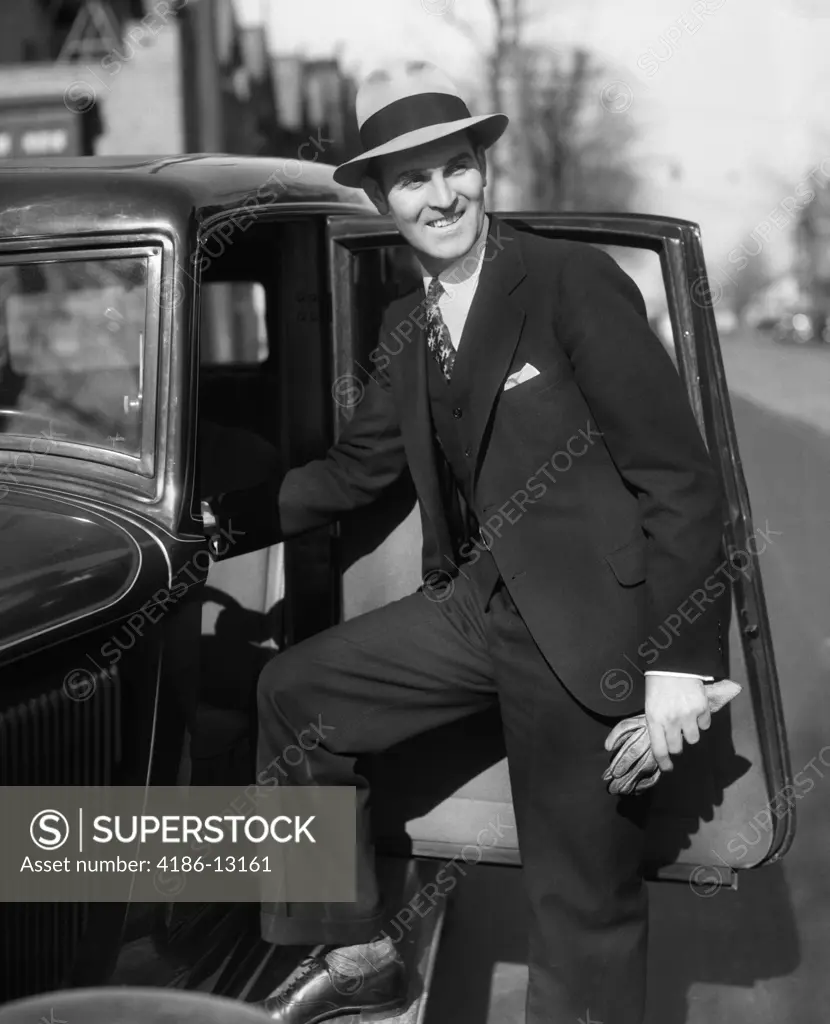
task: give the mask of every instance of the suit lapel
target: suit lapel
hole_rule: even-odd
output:
[[[480,277],[459,345],[459,353],[464,352],[464,378],[460,383],[467,396],[470,419],[471,457],[477,472],[483,436],[496,398],[504,382],[520,338],[526,314],[513,292],[526,275],[518,235],[497,218],[491,217],[488,237]]]
[[[393,377],[399,368],[398,393],[400,397],[401,419],[405,436],[411,444],[410,472],[426,513],[434,524],[439,543],[446,549],[452,549],[445,519],[434,449],[432,420],[429,402],[427,375],[427,346],[423,328],[425,295],[422,288],[401,299],[388,321],[400,325],[396,329],[402,339],[406,331],[404,324],[413,329],[403,341],[403,348],[398,359],[392,355]]]

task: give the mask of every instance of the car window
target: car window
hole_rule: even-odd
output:
[[[611,256],[626,273],[631,277],[643,296],[650,324],[654,332],[660,339],[677,367],[676,339],[673,330],[669,313],[669,301],[659,255],[652,250],[630,246],[612,245],[596,245]]]
[[[0,265],[0,434],[54,437],[61,440],[110,449],[134,456],[140,455],[142,430],[141,374],[148,301],[148,260],[144,257],[57,260]]]
[[[264,362],[268,356],[268,339],[266,323],[266,293],[261,283],[250,281],[212,281],[201,283],[200,360],[202,365],[253,364]]]

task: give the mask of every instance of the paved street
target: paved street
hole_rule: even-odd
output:
[[[730,391],[735,395],[747,398],[766,409],[797,420],[830,434],[830,346],[786,346],[775,344],[767,334],[746,331],[724,336],[720,342]]]
[[[782,533],[763,556],[762,567],[783,698],[793,771],[801,770],[830,740],[830,350],[782,348],[763,338],[724,338],[724,359],[755,522]],[[782,1020],[815,1024],[827,1019],[830,991],[827,952],[830,945],[830,875],[826,866],[830,843],[830,770],[815,764],[826,776],[797,803],[798,829],[794,845],[782,864],[741,874],[738,892],[722,891],[704,900],[684,885],[652,884],[650,1024],[781,1024]],[[456,1024],[510,1024],[521,1019],[527,969],[522,965],[525,929],[515,910],[520,900],[520,873],[484,867],[461,889],[449,919],[428,1024],[451,1019]]]
[[[783,863],[741,875],[738,893],[721,892],[711,899],[700,899],[684,887],[653,886],[652,976],[656,983],[649,1024],[775,1024],[783,1020],[818,1022],[825,1019],[830,996],[830,978],[826,970],[830,923],[830,881],[825,867],[830,834],[830,776],[797,802],[797,836]],[[805,421],[807,416],[825,420],[830,409],[830,387],[824,384],[825,405],[822,410],[815,391],[822,379],[810,359],[811,374],[800,379],[805,401],[800,419],[785,417],[739,396],[732,401],[755,521],[782,533],[763,556],[762,569],[781,686],[793,772],[799,771],[830,742],[830,543],[830,435]],[[781,372],[792,389],[776,397],[776,403],[792,402],[798,380],[798,363]],[[747,367],[735,350],[726,357],[729,380]],[[819,354],[826,358],[825,381],[830,374],[830,351]],[[793,360],[815,353],[788,351]]]

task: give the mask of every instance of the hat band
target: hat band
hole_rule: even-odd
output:
[[[426,127],[471,117],[468,107],[460,97],[444,93],[420,93],[392,102],[368,118],[359,129],[360,140],[365,150],[377,148],[405,134]]]

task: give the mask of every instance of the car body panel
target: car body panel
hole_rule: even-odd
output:
[[[4,540],[0,561],[0,619],[4,625],[0,651],[18,642],[25,636],[37,636],[84,615],[93,615],[122,601],[135,583],[141,564],[141,550],[126,531],[90,512],[85,517],[79,508],[73,515],[65,503],[20,494],[13,504],[8,500],[0,506],[0,527]]]
[[[199,303],[205,260],[249,235],[252,223],[290,223],[298,241],[321,238],[323,218],[339,210],[366,211],[366,196],[334,184],[331,168],[309,162],[195,155],[187,157],[9,161],[0,165],[0,264],[11,266],[141,253],[152,262],[140,396],[154,429],[140,457],[69,441],[59,422],[31,434],[0,433],[0,682],[0,785],[60,785],[175,784],[182,770],[186,736],[195,737],[194,751],[211,744],[201,735],[198,705],[202,595],[210,561],[198,497]],[[53,906],[16,906],[5,915],[0,940],[7,976],[0,980],[0,1000],[78,984],[100,984],[115,977],[126,926],[142,935],[143,907],[62,904]],[[250,935],[248,914],[238,926],[232,913],[207,954],[244,947]],[[163,906],[161,919],[151,913],[149,927],[175,951]],[[149,977],[167,985],[163,957],[149,947]],[[309,246],[309,284],[323,276],[314,248]],[[241,557],[235,572],[246,571]]]
[[[171,539],[151,521],[94,503],[52,494],[40,490],[16,488],[0,504],[0,532],[4,538],[0,554],[0,665],[74,636],[116,624],[147,604],[160,589],[174,587],[176,574],[205,545],[202,541]]]

